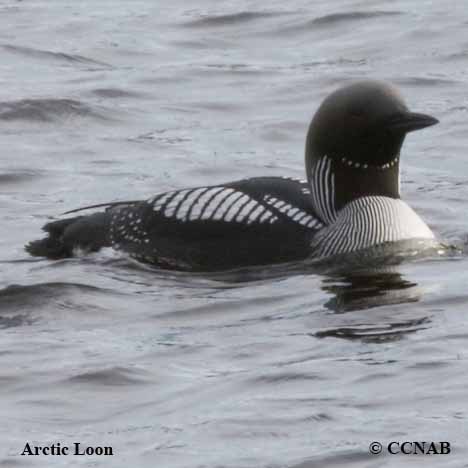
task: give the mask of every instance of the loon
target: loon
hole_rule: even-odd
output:
[[[57,259],[73,256],[77,251],[94,252],[106,246],[125,252],[135,259],[169,269],[192,271],[211,271],[300,260],[308,258],[320,259],[394,242],[413,239],[434,239],[434,234],[421,218],[400,197],[400,151],[407,133],[436,124],[438,120],[426,114],[410,112],[402,97],[391,85],[381,81],[367,80],[353,83],[335,91],[324,100],[313,117],[308,130],[305,149],[306,181],[285,177],[255,177],[222,184],[168,191],[146,200],[106,203],[73,210],[67,214],[91,208],[107,208],[100,212],[50,222],[43,227],[48,237],[29,243],[25,248],[31,255]]]

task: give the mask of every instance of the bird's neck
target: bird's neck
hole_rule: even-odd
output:
[[[307,159],[307,176],[311,190],[313,203],[317,213],[325,224],[331,224],[336,218],[339,211],[350,202],[365,196],[384,196],[392,198],[399,198],[399,159],[397,155],[390,163],[380,166],[361,164],[346,158],[332,158],[325,156]]]

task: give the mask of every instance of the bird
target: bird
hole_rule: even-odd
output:
[[[371,247],[413,239],[435,239],[433,232],[408,204],[400,198],[400,153],[405,138],[408,133],[437,124],[439,120],[429,115],[410,111],[399,91],[389,83],[377,80],[361,80],[338,88],[325,98],[311,120],[306,137],[305,152],[306,180],[287,177],[255,177],[214,185],[185,188],[159,193],[148,199],[105,203],[72,210],[67,215],[88,209],[106,208],[102,211],[49,222],[43,228],[47,237],[29,243],[24,247],[31,255],[55,259],[70,257],[79,252],[95,252],[107,246],[122,252],[139,261],[167,269],[189,271],[212,271],[313,259],[322,259],[353,252],[357,253]]]

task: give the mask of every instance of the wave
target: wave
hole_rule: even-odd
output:
[[[103,120],[109,120],[110,117],[105,116],[103,112],[99,111],[80,101],[74,99],[58,98],[35,98],[31,99],[23,99],[12,101],[0,102],[0,121],[13,121],[52,122],[66,118],[75,117],[91,117]]]
[[[402,15],[403,13],[399,11],[349,11],[351,12],[335,13],[326,15],[303,21],[290,24],[269,32],[269,34],[290,33],[299,33],[311,31],[318,28],[325,28],[338,26],[342,26],[345,24],[361,21]]]
[[[288,468],[321,468],[325,466],[340,467],[350,467],[365,466],[369,459],[369,455],[363,451],[351,451],[347,450],[339,451],[337,454],[321,456],[317,456],[296,464],[284,465]]]
[[[391,80],[396,84],[408,86],[413,86],[417,87],[426,86],[433,86],[454,85],[458,81],[447,78],[426,77],[422,77],[408,76],[409,77],[397,78]]]
[[[94,292],[105,291],[104,289],[89,285],[77,283],[54,282],[48,283],[40,283],[29,285],[10,285],[0,290],[0,313],[6,307],[15,308],[22,308],[30,305],[35,306],[61,296],[70,292]]]
[[[56,60],[69,63],[96,67],[96,66],[100,67],[111,68],[110,64],[96,60],[77,54],[71,54],[60,52],[56,52],[28,47],[8,44],[5,44],[0,46],[4,51],[31,58],[46,60]]]
[[[143,97],[141,93],[134,92],[121,89],[117,88],[98,88],[90,91],[95,95],[99,97],[106,98],[126,98]]]
[[[401,15],[403,12],[395,11],[350,11],[352,12],[336,13],[327,15],[319,17],[314,19],[309,22],[312,25],[321,25],[325,26],[334,25],[347,22],[376,18]]]
[[[187,27],[218,27],[244,23],[256,20],[289,14],[288,12],[261,12],[243,11],[243,12],[221,15],[209,15],[186,22],[183,25]]]
[[[99,370],[84,372],[66,379],[69,383],[92,384],[97,384],[109,386],[117,386],[138,384],[147,383],[145,378],[147,373],[136,369],[117,366],[115,367]]]
[[[12,172],[4,173],[0,173],[0,184],[2,185],[11,184],[15,184],[23,182],[28,182],[42,175],[36,171],[29,171],[23,170],[21,171]]]

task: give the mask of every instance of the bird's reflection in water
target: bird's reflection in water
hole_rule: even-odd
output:
[[[423,290],[415,283],[403,278],[400,273],[393,271],[363,271],[324,278],[322,289],[334,296],[323,305],[333,312],[333,322],[339,322],[339,326],[328,328],[315,333],[316,338],[333,337],[371,342],[386,342],[400,339],[405,335],[428,327],[430,320],[426,313],[421,314],[421,308],[413,306],[422,298]],[[338,316],[335,314],[343,314],[353,312],[350,316]],[[382,306],[396,306],[390,308]]]
[[[416,283],[404,279],[400,273],[394,272],[364,272],[366,271],[346,274],[341,276],[326,278],[323,282],[322,289],[335,295],[324,306],[335,312],[340,313],[371,308],[385,305],[418,302],[421,296],[421,292]]]

